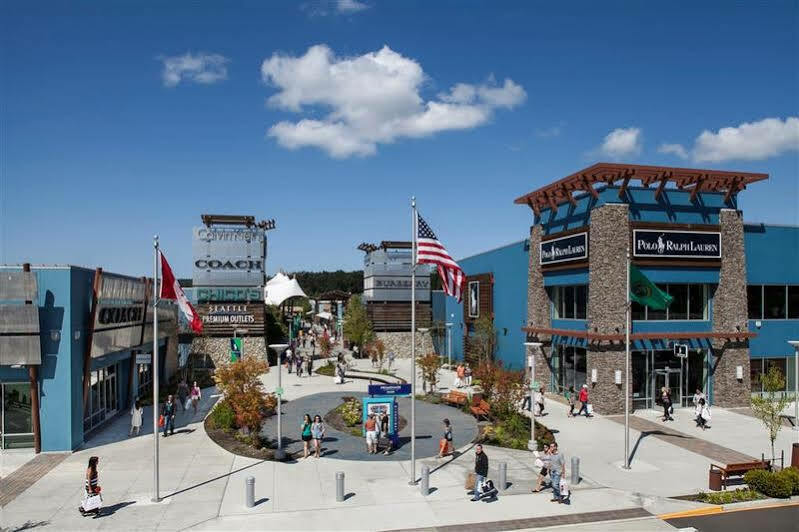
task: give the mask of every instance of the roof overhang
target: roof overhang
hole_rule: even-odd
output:
[[[624,199],[626,189],[632,180],[639,181],[641,185],[647,188],[656,183],[655,200],[659,198],[667,183],[672,183],[677,189],[691,191],[691,202],[699,192],[725,192],[724,202],[729,202],[731,197],[751,183],[767,179],[769,174],[656,166],[650,166],[615,163],[598,163],[574,173],[555,182],[515,199],[514,204],[526,204],[538,215],[545,209],[557,210],[558,206],[567,202],[576,204],[575,194],[584,192],[598,198],[598,193],[594,186],[598,183],[611,186],[621,183],[618,197]]]

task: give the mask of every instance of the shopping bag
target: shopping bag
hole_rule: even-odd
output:
[[[559,490],[562,498],[570,497],[569,496],[569,487],[568,483],[565,479],[561,478],[559,485]]]
[[[163,428],[165,424],[165,419],[164,415],[160,415],[159,417],[158,424],[159,427]]]
[[[476,477],[474,472],[471,472],[467,474],[465,485],[465,489],[468,490],[474,490]]]
[[[82,504],[83,511],[90,511],[95,510],[100,508],[102,503],[102,498],[100,494],[87,495]]]
[[[189,409],[192,403],[191,399],[189,398],[188,398],[185,403],[185,407],[183,407],[187,410]]]
[[[592,415],[593,413],[593,408],[592,404],[588,403],[587,406],[586,410],[589,415]]]

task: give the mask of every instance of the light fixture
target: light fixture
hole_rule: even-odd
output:
[[[736,379],[738,380],[742,380],[743,378],[743,367],[739,365],[740,366],[736,366]]]
[[[618,385],[622,384],[622,371],[620,370],[615,370],[614,375],[614,382],[617,386]]]
[[[79,330],[75,330],[73,333],[73,337],[75,341],[79,340],[81,336],[81,331]]]
[[[591,373],[591,380],[592,384],[596,384],[598,379],[597,378],[597,370],[596,368],[592,368]]]
[[[53,342],[58,342],[60,339],[60,330],[51,330],[50,333],[50,337]]]

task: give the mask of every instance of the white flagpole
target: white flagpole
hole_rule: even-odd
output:
[[[415,428],[415,410],[416,354],[415,337],[416,327],[415,296],[415,278],[417,246],[417,220],[415,196],[411,199],[412,215],[412,260],[411,271],[412,275],[411,298],[411,357],[412,361],[411,374],[411,475],[409,485],[416,485]]]
[[[626,302],[625,325],[625,343],[626,347],[625,360],[625,433],[624,469],[630,469],[629,449],[630,431],[629,419],[630,413],[630,338],[631,316],[630,285],[630,256],[628,247],[626,254]]]
[[[159,388],[158,341],[158,315],[157,311],[158,297],[158,270],[159,248],[159,240],[157,234],[154,237],[154,252],[153,291],[152,295],[153,301],[153,352],[152,359],[153,381],[153,424],[154,460],[154,484],[153,488],[154,492],[152,501],[156,503],[160,502],[159,485],[159,446],[158,433],[159,405],[158,392]]]

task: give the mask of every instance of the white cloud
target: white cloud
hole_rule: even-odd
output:
[[[227,79],[227,65],[229,59],[219,54],[197,53],[196,55],[189,52],[179,56],[161,56],[157,58],[163,62],[162,80],[165,86],[172,87],[176,86],[183,81],[204,84],[210,84]]]
[[[600,152],[611,157],[621,157],[625,156],[636,155],[641,152],[641,128],[631,127],[629,128],[618,128],[610,132],[604,139],[602,144],[599,149]]]
[[[336,5],[337,11],[344,13],[353,13],[361,11],[369,8],[370,6],[364,3],[357,0],[338,0]]]
[[[658,151],[659,153],[668,154],[672,154],[682,159],[687,159],[689,156],[689,154],[685,147],[680,144],[663,143],[659,146]]]
[[[545,129],[540,129],[535,132],[538,137],[545,138],[557,137],[561,135],[566,124],[565,122],[560,122],[555,125]]]
[[[757,122],[743,123],[736,127],[726,127],[719,129],[716,133],[706,130],[697,137],[693,151],[693,158],[698,162],[719,162],[736,159],[751,160],[757,160],[775,156],[787,151],[799,150],[799,117],[788,117],[784,121],[777,118],[767,118]]]
[[[262,62],[262,79],[279,90],[267,100],[271,106],[296,113],[313,112],[315,118],[304,118],[296,122],[282,121],[270,128],[267,134],[283,146],[292,149],[309,146],[320,148],[334,157],[364,156],[376,153],[378,144],[390,143],[401,137],[419,138],[442,131],[470,129],[488,122],[497,108],[509,109],[520,105],[526,98],[526,91],[508,78],[500,86],[491,79],[480,85],[460,83],[427,102],[420,93],[420,88],[427,78],[419,63],[396,52],[385,46],[380,50],[349,58],[337,57],[326,44],[310,47],[305,54],[297,57],[276,54]],[[316,111],[320,108],[326,110],[328,114],[319,119]]]

